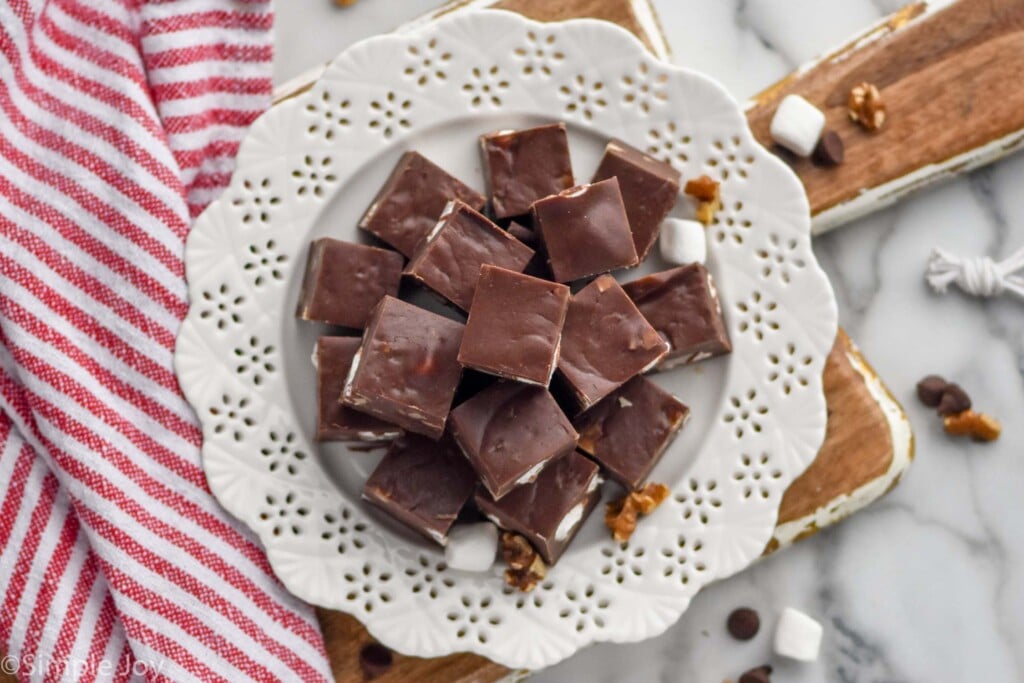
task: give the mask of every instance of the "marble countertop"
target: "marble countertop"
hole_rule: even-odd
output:
[[[923,283],[925,261],[933,245],[959,254],[1004,257],[1024,244],[1024,154],[919,194],[901,204],[816,239],[816,250],[837,291],[841,322],[909,413],[917,437],[917,461],[895,492],[860,514],[701,593],[681,621],[659,638],[633,645],[598,645],[531,679],[537,683],[718,682],[770,660],[770,628],[782,608],[792,604],[826,625],[821,659],[815,664],[779,663],[773,680],[783,683],[996,682],[1024,681],[1024,545],[1024,302],[1011,299],[984,302],[955,293],[937,297]],[[743,99],[903,4],[900,0],[654,0],[677,62],[709,73]],[[276,78],[280,83],[331,57],[353,41],[388,29],[437,5],[440,0],[362,0],[353,8],[339,10],[328,0],[278,2]],[[1004,420],[1003,439],[989,446],[948,439],[935,418],[913,398],[914,383],[933,371],[955,379],[971,392],[976,405]],[[752,643],[736,644],[723,633],[726,614],[740,604],[758,608],[768,625]]]

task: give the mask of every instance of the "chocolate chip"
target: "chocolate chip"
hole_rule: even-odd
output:
[[[750,670],[741,675],[737,683],[769,683],[772,670],[771,666],[765,665]]]
[[[392,653],[389,649],[378,643],[370,643],[363,647],[360,653],[359,659],[360,665],[364,675],[367,679],[372,679],[384,674],[391,668],[393,661],[393,657]]]
[[[844,145],[840,136],[834,131],[829,130],[824,132],[819,141],[812,154],[812,161],[819,166],[835,166],[844,162]]]
[[[958,385],[954,383],[950,383],[945,387],[938,405],[938,414],[942,416],[955,415],[971,408],[972,402],[967,393]]]
[[[929,375],[918,382],[916,389],[919,400],[926,406],[931,407],[937,407],[948,384],[945,379],[937,375]]]
[[[752,639],[758,633],[760,625],[760,619],[758,614],[754,609],[744,607],[734,610],[729,616],[727,620],[727,630],[735,639],[744,641]]]

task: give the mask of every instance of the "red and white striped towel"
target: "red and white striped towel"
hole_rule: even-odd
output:
[[[200,430],[171,370],[175,336],[187,306],[182,253],[192,218],[227,184],[237,147],[247,125],[270,103],[271,17],[270,0],[0,0],[0,484],[0,644],[7,656],[0,664],[31,680],[329,680],[322,640],[311,611],[278,585],[258,544],[212,499],[199,463]]]

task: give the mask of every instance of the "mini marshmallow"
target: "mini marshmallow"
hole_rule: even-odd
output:
[[[666,219],[662,225],[659,240],[659,248],[663,259],[671,264],[682,265],[693,263],[704,263],[706,259],[706,227],[698,221],[670,218]]]
[[[810,157],[822,134],[825,123],[825,114],[801,96],[792,94],[786,96],[778,106],[770,124],[770,133],[775,142],[802,157]]]
[[[445,562],[451,569],[473,572],[484,572],[490,569],[494,562],[497,550],[498,538],[498,531],[496,526],[488,521],[475,524],[453,526],[448,533],[448,541],[445,547]]]
[[[774,641],[774,651],[778,655],[800,661],[810,662],[815,661],[818,657],[823,634],[822,625],[807,615],[793,608],[788,607],[783,610],[776,629]]]

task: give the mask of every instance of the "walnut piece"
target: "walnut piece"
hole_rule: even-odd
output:
[[[628,495],[623,498],[606,504],[605,525],[611,530],[613,539],[619,542],[626,542],[635,530],[639,513],[632,498]]]
[[[528,567],[537,553],[523,536],[509,532],[503,532],[500,539],[500,546],[503,559],[512,569],[519,570]]]
[[[531,592],[546,575],[546,566],[541,558],[537,555],[530,567],[521,570],[507,569],[504,575],[506,584],[522,592]]]
[[[687,182],[684,189],[685,193],[702,202],[709,202],[719,198],[719,194],[720,184],[705,174],[696,178]]]
[[[649,483],[641,490],[630,494],[637,502],[639,511],[644,515],[648,515],[656,509],[668,496],[670,492],[669,488],[663,484],[659,483]]]
[[[720,189],[720,183],[705,174],[695,179],[688,181],[683,189],[685,193],[697,200],[698,204],[695,217],[705,226],[710,225],[721,206]]]
[[[1001,425],[995,418],[969,409],[961,412],[944,417],[943,422],[945,430],[948,434],[956,436],[965,435],[979,441],[993,441],[999,438],[1001,431]]]
[[[500,542],[502,557],[509,566],[505,573],[505,580],[507,584],[523,592],[531,592],[539,582],[546,577],[547,568],[540,556],[533,548],[525,538],[520,535],[504,531],[501,536]]]
[[[696,213],[696,219],[706,226],[712,224],[717,213],[721,208],[721,203],[718,198],[711,202],[701,202],[698,206]]]
[[[868,131],[874,132],[881,128],[886,119],[886,107],[876,86],[867,82],[863,82],[851,89],[848,99],[848,110],[850,118]]]
[[[658,483],[649,483],[642,490],[631,492],[622,498],[607,504],[605,518],[605,523],[611,531],[613,539],[619,542],[627,542],[635,530],[640,515],[647,515],[654,511],[668,496],[670,491],[665,485]]]

